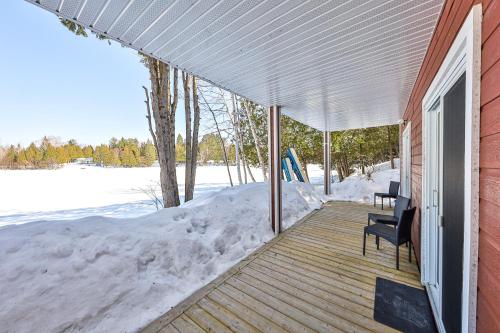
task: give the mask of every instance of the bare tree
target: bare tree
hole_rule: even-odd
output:
[[[146,105],[147,112],[146,117],[148,122],[148,126],[150,133],[152,137],[153,143],[156,150],[157,158],[159,158],[158,155],[158,150],[159,152],[156,136],[154,132],[154,127],[153,129],[151,114],[150,101],[148,89],[144,86],[143,87],[143,88],[145,92],[146,100],[144,101]]]
[[[267,175],[263,157],[261,151],[260,147],[261,143],[258,136],[256,131],[256,127],[252,117],[254,116],[254,109],[255,105],[246,98],[243,102],[244,107],[251,131],[252,136],[256,150],[257,156],[262,172],[264,180],[267,180]]]
[[[192,153],[192,141],[191,126],[190,89],[190,82],[191,76],[187,73],[183,72],[182,75],[184,94],[185,121],[185,186],[185,201],[192,199],[192,194],[190,190],[191,175]]]
[[[162,206],[163,208],[163,203],[161,197],[158,193],[156,189],[159,187],[161,187],[160,183],[156,182],[158,183],[152,183],[145,187],[141,187],[136,190],[147,195],[151,201],[155,206],[156,210],[159,210]]]
[[[241,173],[240,162],[240,140],[238,132],[237,111],[236,106],[235,95],[231,93],[232,107],[232,121],[235,134],[234,136],[235,146],[235,159],[239,184],[241,185],[243,182]]]
[[[232,98],[235,117],[234,123],[236,142],[238,142],[238,145],[240,153],[242,165],[244,173],[244,180],[245,184],[248,182],[247,177],[247,172],[253,182],[255,182],[255,178],[254,178],[249,165],[247,161],[244,149],[244,144],[242,130],[241,125],[241,121],[239,103],[238,97],[232,93]]]
[[[185,144],[186,148],[185,195],[185,200],[186,202],[193,199],[196,172],[196,168],[198,148],[198,138],[200,119],[200,110],[198,101],[197,82],[196,78],[186,73],[182,73],[184,92],[185,119],[186,123],[186,133]],[[193,114],[194,118],[192,122],[191,113],[191,86],[192,88]]]
[[[215,110],[217,102],[209,102],[203,91],[203,89],[197,89],[202,100],[202,105],[204,105],[209,112],[212,117],[214,124],[220,143],[223,154],[224,162],[226,166],[227,171],[231,187],[233,185],[232,177],[230,171],[228,158],[226,148],[225,141],[222,135],[222,131],[219,125],[219,121],[216,114],[216,110]],[[221,90],[218,87],[217,89]],[[215,103],[215,107],[214,106]]]
[[[198,92],[198,83],[197,85],[198,79],[195,77],[193,77],[192,82],[193,107],[194,121],[193,128],[192,153],[193,154],[192,159],[191,171],[192,187],[192,191],[194,190],[196,175],[196,171],[198,151],[199,141],[198,141],[200,122],[201,113],[200,112]]]
[[[152,106],[151,107],[155,124],[155,132],[151,131],[152,135],[157,147],[158,159],[160,166],[160,181],[163,199],[163,207],[170,207],[177,206],[180,204],[176,170],[175,139],[175,115],[177,107],[178,97],[178,70],[174,69],[172,75],[170,66],[151,57],[145,57],[145,63],[149,70],[151,85],[151,101],[148,103],[149,97],[146,100],[147,104]],[[173,80],[173,88],[171,83]],[[152,124],[150,128],[152,131]]]

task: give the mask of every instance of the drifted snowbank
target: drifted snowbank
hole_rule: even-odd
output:
[[[114,219],[102,217],[91,217],[70,221],[48,221],[9,226],[0,229],[0,318],[2,332],[133,332],[147,324],[193,292],[219,275],[274,236],[268,221],[268,186],[262,182],[222,190],[197,199],[180,207],[162,210],[143,217],[131,219]],[[283,217],[286,228],[314,209],[319,208],[324,198],[312,185],[297,183],[283,183]]]
[[[388,192],[390,180],[399,182],[400,178],[399,161],[397,158],[395,161],[395,169],[390,169],[390,162],[385,162],[374,166],[371,171],[370,168],[365,169],[372,172],[371,177],[361,174],[360,170],[356,170],[353,174],[346,178],[345,178],[343,182],[332,184],[332,194],[329,199],[332,200],[337,200],[361,202],[366,202],[373,203],[373,192]]]

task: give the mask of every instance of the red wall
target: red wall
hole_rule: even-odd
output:
[[[483,8],[482,39],[481,121],[480,140],[480,208],[479,261],[477,312],[477,332],[500,332],[500,0],[448,0],[445,4],[440,18],[416,82],[403,118],[412,121],[412,201],[419,209],[413,225],[413,239],[418,257],[420,253],[420,214],[422,179],[422,140],[421,119],[422,99],[436,74],[461,26],[474,4],[482,2]]]

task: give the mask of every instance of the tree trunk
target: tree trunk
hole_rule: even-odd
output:
[[[171,95],[171,86],[170,69],[169,65],[152,58],[148,57],[147,62],[150,74],[151,88],[151,93],[153,116],[155,123],[158,158],[160,166],[160,181],[164,207],[172,207],[180,204],[176,172],[175,147],[175,115],[178,99],[178,71],[174,68],[173,77],[173,98]]]
[[[387,136],[388,140],[389,156],[390,161],[391,169],[394,169],[395,168],[394,161],[392,146],[391,138],[390,127],[391,126],[387,126]]]
[[[196,173],[196,168],[198,148],[198,138],[200,118],[200,111],[198,99],[197,86],[196,78],[193,77],[186,73],[182,74],[183,79],[185,112],[186,130],[186,153],[185,176],[185,202],[193,199]],[[192,82],[193,112],[194,120],[192,123],[191,112],[191,98],[190,85]]]
[[[361,167],[361,171],[363,176],[365,173],[365,165],[363,153],[362,149],[362,145],[360,142],[359,147],[359,156]]]
[[[335,165],[339,179],[340,183],[341,182],[347,177],[350,175],[351,169],[349,162],[345,153],[343,152],[336,152],[332,155],[334,156]]]
[[[249,166],[246,160],[246,156],[243,147],[241,147],[241,158],[244,170],[244,176],[245,184],[247,184],[247,171],[248,169],[248,173],[253,183],[254,181],[255,183],[255,178],[254,178]],[[241,139],[241,135],[240,137],[240,141],[242,141]]]
[[[190,86],[190,74],[182,72],[183,85],[184,97],[185,119],[185,183],[184,181],[185,196],[184,198],[186,202],[192,199],[193,193],[190,191],[192,179],[191,169],[192,159],[192,145],[191,122],[191,113]]]
[[[253,175],[250,167],[248,163],[245,165],[247,165],[248,173],[252,182],[256,182],[256,181]]]
[[[239,149],[239,143],[237,138],[235,138],[235,161],[237,172],[238,179],[239,185],[243,184],[243,183],[240,166]]]
[[[339,179],[339,182],[342,182],[344,180],[344,176],[342,172],[342,169],[338,166],[340,165],[336,165],[336,168]]]
[[[232,101],[233,111],[232,119],[233,127],[235,133],[234,137],[235,141],[235,159],[239,184],[243,184],[243,183],[240,166],[240,159],[239,155],[240,149],[240,144],[237,125],[236,116],[237,118],[236,111],[236,107],[235,98],[234,94],[231,94]]]
[[[248,165],[246,160],[246,156],[244,150],[243,139],[241,131],[241,126],[239,110],[238,101],[235,95],[233,93],[233,107],[235,107],[235,123],[236,133],[239,143],[241,158],[243,170],[244,178],[244,183],[246,184],[248,183],[247,172],[247,168],[249,171]],[[252,174],[252,179],[255,183],[255,179],[254,181],[253,176]]]
[[[194,188],[196,181],[196,173],[198,150],[198,139],[200,123],[200,111],[198,95],[197,80],[195,77],[192,77],[192,83],[193,105],[193,109],[194,119],[192,137],[192,146],[191,153],[192,151],[191,164],[191,182],[190,184],[191,200],[194,193]]]
[[[244,183],[247,184],[248,182],[247,175],[246,160],[242,149],[242,155],[241,153],[242,157],[241,159],[242,161],[243,172],[244,178]]]
[[[260,166],[262,171],[264,181],[267,181],[267,175],[265,166],[263,158],[260,147],[260,141],[257,135],[256,130],[255,123],[254,123],[252,118],[253,114],[253,110],[250,109],[251,106],[249,101],[247,99],[245,102],[245,108],[251,131],[254,142],[259,163]]]

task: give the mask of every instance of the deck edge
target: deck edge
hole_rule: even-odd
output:
[[[315,209],[307,214],[280,234],[261,246],[223,273],[210,282],[194,292],[189,296],[162,315],[157,318],[140,330],[141,333],[158,333],[178,317],[182,315],[188,308],[199,301],[224,282],[231,277],[235,275],[267,249],[272,246],[290,232],[302,224],[321,210],[329,201],[322,203],[320,208]]]

